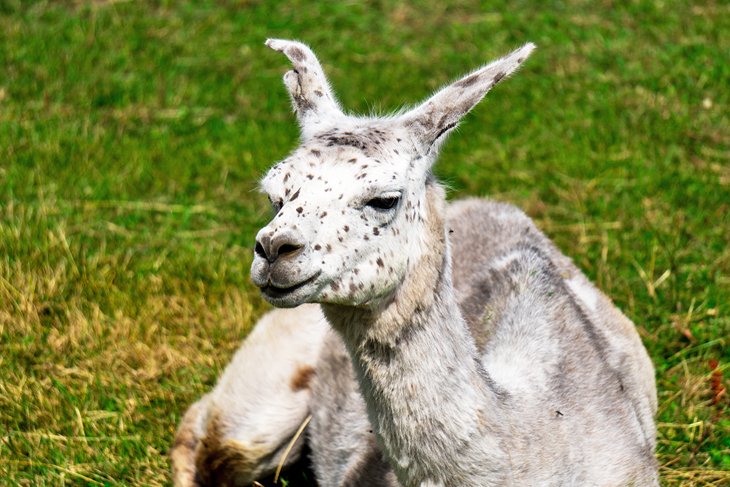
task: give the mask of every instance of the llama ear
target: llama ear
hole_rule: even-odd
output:
[[[294,69],[286,72],[283,79],[292,101],[293,107],[302,128],[303,134],[313,129],[313,125],[343,114],[330,87],[320,63],[310,48],[300,42],[276,39],[268,39],[265,46],[285,54],[292,63]]]
[[[443,88],[422,104],[406,113],[402,117],[401,122],[409,131],[424,154],[429,152],[445,139],[445,135],[451,130],[456,127],[461,118],[473,108],[486,94],[493,86],[517,70],[535,48],[534,44],[528,43],[515,51],[477,70],[455,82]]]

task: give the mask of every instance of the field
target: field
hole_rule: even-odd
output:
[[[267,37],[297,38],[314,46],[343,104],[354,112],[388,112],[424,98],[441,84],[531,39],[540,47],[517,76],[494,89],[445,146],[436,173],[450,188],[450,197],[484,195],[519,205],[635,322],[656,366],[659,400],[657,453],[664,485],[730,485],[730,402],[726,391],[730,367],[730,8],[726,2],[625,1],[491,2],[488,7],[475,0],[410,2],[118,1],[0,1],[0,485],[168,485],[167,451],[184,408],[212,386],[238,344],[266,307],[248,278],[254,233],[270,217],[266,199],[255,191],[258,177],[296,145],[298,132],[280,77],[287,68],[286,59],[262,45]],[[302,485],[297,475],[289,474],[288,485]]]

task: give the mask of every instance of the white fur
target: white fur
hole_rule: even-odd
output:
[[[196,473],[205,478],[218,473],[198,470],[209,461],[204,456],[219,453],[207,451],[203,446],[206,441],[237,453],[247,461],[236,461],[236,471],[231,473],[243,485],[273,472],[282,460],[284,452],[294,434],[309,413],[310,389],[307,384],[293,384],[300,373],[313,370],[320,355],[320,348],[328,328],[319,306],[306,305],[293,310],[276,310],[263,316],[248,336],[220,377],[216,387],[192,408],[178,431],[176,444],[172,451],[175,486],[187,487],[196,485]],[[302,437],[287,458],[287,465],[297,460],[304,441]],[[214,483],[215,475],[209,481]]]
[[[589,283],[585,282],[585,278],[574,277],[565,281],[570,288],[589,310],[595,312],[598,298],[598,295],[596,291]]]

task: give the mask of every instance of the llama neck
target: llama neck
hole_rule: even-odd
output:
[[[504,478],[499,476],[506,458],[499,441],[501,396],[479,361],[474,341],[460,312],[453,291],[447,242],[443,225],[437,225],[436,243],[414,265],[401,286],[388,303],[376,311],[342,306],[322,305],[325,314],[335,329],[342,335],[349,352],[368,410],[370,421],[401,482],[407,486],[430,482],[451,485],[504,485]]]

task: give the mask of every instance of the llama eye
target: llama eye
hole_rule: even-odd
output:
[[[370,200],[365,205],[376,210],[389,210],[394,208],[398,203],[401,197],[395,196],[390,197],[382,197],[374,198]]]

